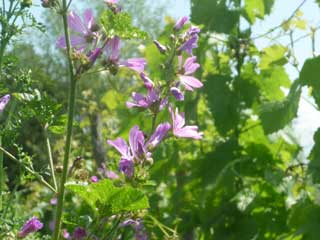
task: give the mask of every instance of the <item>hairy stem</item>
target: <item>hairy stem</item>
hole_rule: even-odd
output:
[[[60,237],[61,220],[62,216],[64,202],[65,188],[65,184],[67,177],[71,144],[73,125],[73,121],[75,109],[76,87],[76,80],[77,76],[74,73],[74,68],[72,60],[70,38],[68,27],[67,16],[67,4],[66,0],[62,0],[62,6],[63,10],[62,14],[64,33],[66,41],[67,51],[69,70],[69,75],[70,85],[69,89],[68,110],[67,135],[66,140],[64,156],[63,165],[63,170],[62,175],[60,181],[60,185],[58,193],[58,201],[55,214],[55,226],[53,234],[53,240],[58,240]]]

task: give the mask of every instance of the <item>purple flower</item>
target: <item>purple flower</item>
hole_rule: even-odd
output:
[[[34,217],[31,218],[31,219],[26,222],[18,233],[18,238],[23,238],[27,236],[29,234],[37,231],[43,228],[43,223],[40,222],[38,218]]]
[[[161,99],[160,94],[160,90],[159,88],[155,89],[154,84],[151,79],[147,77],[144,73],[139,74],[144,81],[144,84],[148,91],[148,94],[145,96],[139,93],[133,92],[132,95],[133,102],[127,102],[126,104],[128,108],[138,107],[146,109],[151,108],[152,111],[155,112],[161,111],[165,106],[167,103],[167,98]]]
[[[105,164],[103,162],[101,165],[101,168],[98,169],[99,172],[106,177],[110,179],[118,179],[119,177],[116,173],[112,171],[107,169]]]
[[[153,41],[155,45],[158,49],[160,52],[161,53],[165,53],[167,50],[167,48],[159,42],[156,40]]]
[[[189,75],[191,75],[201,66],[196,62],[197,58],[194,56],[195,57],[191,57],[187,58],[185,62],[182,70],[182,74],[179,75],[179,78],[182,85],[189,91],[193,91],[194,88],[201,88],[203,85],[199,80],[192,76]],[[179,64],[181,68],[182,56],[179,56]]]
[[[129,173],[128,177],[130,177],[133,170],[132,170],[134,162],[139,162],[150,156],[150,154],[146,149],[145,144],[145,140],[143,132],[140,130],[138,126],[135,126],[131,128],[129,135],[129,147],[123,138],[118,138],[114,141],[108,140],[107,143],[115,148],[121,155],[120,166],[119,168],[121,172],[126,173],[124,174]]]
[[[108,4],[117,4],[118,2],[118,0],[107,0],[103,1],[106,2]]]
[[[192,53],[193,49],[198,47],[198,41],[199,37],[196,35],[191,36],[184,44],[183,42],[183,44],[179,49],[180,51],[184,51],[190,55],[192,55]]]
[[[87,56],[88,56],[90,63],[93,65],[97,59],[98,59],[101,54],[102,51],[101,48],[97,48],[94,50],[89,52]]]
[[[50,199],[50,204],[52,205],[56,205],[58,200],[55,196],[54,198]]]
[[[79,240],[86,239],[84,238],[88,235],[87,234],[85,229],[81,227],[77,227],[74,231],[72,237],[74,238],[72,239]]]
[[[71,46],[77,50],[82,51],[86,48],[88,44],[96,42],[97,39],[99,34],[98,34],[95,23],[94,22],[94,18],[93,13],[91,9],[87,9],[84,13],[83,20],[75,13],[71,11],[68,16],[68,23],[69,27],[72,32],[71,37],[70,35]],[[60,48],[66,48],[66,41],[64,35],[57,40],[57,46]]]
[[[135,239],[138,240],[147,240],[148,238],[148,237],[143,224],[141,220],[139,219],[137,220],[130,219],[126,220],[120,224],[120,227],[132,226],[134,228],[135,232]]]
[[[200,33],[200,29],[198,27],[192,26],[191,26],[189,30],[184,34],[185,42],[181,45],[179,49],[180,51],[184,51],[190,55],[192,55],[192,53],[193,49],[198,47],[198,38],[199,40],[198,34]]]
[[[187,16],[184,16],[180,18],[176,23],[174,27],[175,32],[176,31],[179,31],[186,23],[189,19],[188,18]]]
[[[146,146],[153,148],[155,148],[166,136],[168,132],[171,127],[171,126],[168,122],[164,122],[166,123],[159,124],[155,131],[151,136],[149,140],[147,141]]]
[[[62,230],[62,235],[64,239],[69,239],[70,237],[70,233],[65,229]]]
[[[95,183],[99,181],[98,177],[96,176],[91,176],[91,178],[90,179],[92,183]]]
[[[110,63],[118,66],[119,67],[127,67],[131,69],[140,73],[143,72],[146,64],[146,60],[143,58],[132,58],[125,60],[120,60],[120,56],[121,42],[119,37],[115,35],[115,37],[108,41],[105,50]]]
[[[171,94],[179,101],[183,101],[184,100],[184,96],[180,89],[176,87],[171,87],[170,90]]]
[[[146,64],[147,63],[145,59],[143,58],[131,58],[129,59],[120,61],[119,63],[119,67],[127,67],[139,73],[143,72]]]
[[[132,160],[122,159],[121,159],[119,163],[119,171],[125,174],[128,178],[132,178],[134,174],[134,162]]]
[[[173,134],[178,137],[186,138],[201,139],[203,134],[204,133],[198,132],[198,127],[193,125],[194,126],[185,126],[185,118],[184,113],[179,114],[178,109],[179,108],[176,108],[175,113],[170,105],[169,110],[170,111],[173,123]]]
[[[141,72],[140,75],[141,78],[144,82],[145,87],[149,90],[153,89],[154,88],[154,84],[152,80],[143,72]]]
[[[0,113],[4,110],[7,104],[9,103],[10,99],[10,95],[8,94],[0,98]]]

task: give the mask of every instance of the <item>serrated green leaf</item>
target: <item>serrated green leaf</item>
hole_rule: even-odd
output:
[[[300,73],[300,77],[299,77],[302,84],[311,87],[312,92],[312,96],[314,97],[316,104],[317,102],[318,107],[320,107],[320,57],[316,57],[316,58],[307,59],[304,64],[302,69]]]
[[[283,101],[279,101],[269,102],[262,105],[260,112],[260,117],[262,124],[264,130],[266,134],[269,134],[277,131],[283,128],[295,118],[297,114],[301,92],[301,88],[298,81],[293,83],[293,84],[287,97]]]
[[[264,49],[262,54],[261,59],[259,66],[261,70],[264,70],[269,68],[274,65],[283,65],[288,62],[285,56],[285,55],[288,49],[285,47],[281,45],[273,45]]]
[[[282,66],[275,66],[271,68],[263,71],[262,71],[260,77],[261,75],[261,87],[263,95],[267,100],[272,101],[282,100],[285,96],[281,88],[281,87],[285,87],[289,89],[291,82],[287,73],[286,72],[285,68]]]
[[[123,187],[116,187],[112,181],[108,179],[106,179],[96,183],[85,186],[86,185],[74,184],[67,184],[66,188],[73,192],[85,201],[96,213],[101,214],[117,214],[123,212],[131,211],[135,211],[149,208],[148,198],[139,190],[127,186]]]
[[[263,17],[265,13],[265,8],[264,3],[263,1],[251,0],[245,0],[245,10],[247,17],[248,15],[248,19],[252,25],[253,23],[254,25],[257,16],[259,18],[263,18]]]
[[[122,39],[145,39],[149,38],[147,33],[132,25],[132,20],[131,16],[127,13],[123,12],[117,13],[116,14],[110,10],[107,10],[102,13],[100,20],[104,31],[107,36],[111,38],[115,36],[119,36]]]

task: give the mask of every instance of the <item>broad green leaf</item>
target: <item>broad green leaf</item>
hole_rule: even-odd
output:
[[[276,0],[264,0],[265,14],[269,14],[268,15],[271,13],[273,5],[274,5],[274,1]]]
[[[319,175],[320,165],[320,128],[319,128],[314,135],[314,143],[315,143],[311,152],[308,158],[310,159],[309,170],[313,176],[314,180],[318,182],[320,179]]]
[[[228,133],[228,131],[234,129],[237,124],[239,120],[239,115],[237,111],[237,107],[238,103],[236,94],[230,89],[229,84],[231,80],[230,76],[214,75],[209,75],[207,78],[205,90],[209,104],[210,109],[214,118],[214,122],[220,134],[224,135]]]
[[[111,38],[111,37],[118,36],[122,39],[144,39],[148,38],[148,34],[147,33],[132,25],[132,20],[131,16],[127,13],[123,12],[117,13],[116,14],[110,10],[107,10],[102,13],[100,20],[104,31],[107,36]]]
[[[282,66],[275,66],[271,68],[263,71],[262,71],[260,75],[261,77],[261,88],[264,99],[265,98],[270,101],[281,100],[285,97],[284,93],[280,87],[284,87],[289,88],[291,83],[291,82],[287,73],[286,72],[285,68]]]
[[[268,134],[275,132],[285,127],[289,123],[296,117],[300,99],[301,92],[301,88],[298,81],[293,83],[293,84],[287,97],[283,101],[279,101],[269,102],[262,105],[260,113],[260,117],[265,133]]]
[[[73,192],[85,201],[96,213],[105,215],[110,214],[117,214],[122,212],[135,211],[149,208],[148,198],[139,190],[127,186],[123,187],[119,187],[115,186],[113,182],[109,179],[105,179],[96,183],[88,185],[72,184],[67,184],[66,188]]]
[[[192,0],[191,6],[192,16],[191,18],[193,22],[199,25],[203,24],[206,30],[221,33],[230,33],[235,26],[239,23],[239,11],[235,10],[230,10],[227,5],[227,1],[225,0],[220,1],[210,0]]]
[[[261,18],[263,18],[265,13],[265,8],[264,3],[263,1],[251,0],[245,0],[245,10],[247,17],[248,15],[248,19],[252,25],[253,23],[254,25],[256,18],[256,17]]]
[[[281,45],[273,45],[264,49],[263,48],[260,64],[259,66],[261,70],[264,70],[269,68],[274,65],[283,65],[287,63],[287,60],[285,54],[287,53],[288,49],[285,47]]]
[[[320,57],[316,57],[316,58],[307,59],[304,64],[302,69],[300,73],[300,80],[303,85],[306,85],[310,87],[312,91],[312,96],[314,97],[315,101],[320,108]]]
[[[302,234],[303,238],[301,239],[310,240],[316,240],[319,238],[320,218],[320,206],[316,205],[309,200],[307,199],[303,201],[302,201],[292,207],[288,220],[288,223],[289,227],[296,230],[296,235],[298,235]]]

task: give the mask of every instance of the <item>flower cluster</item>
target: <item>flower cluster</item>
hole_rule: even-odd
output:
[[[141,72],[140,76],[147,93],[146,95],[135,92],[132,93],[132,101],[128,101],[126,104],[128,108],[139,108],[150,111],[155,121],[158,113],[167,107],[171,115],[172,126],[169,122],[160,123],[155,129],[154,125],[151,130],[156,129],[149,136],[137,126],[132,127],[129,134],[129,146],[122,137],[115,140],[107,140],[108,144],[115,148],[121,155],[119,163],[119,171],[123,173],[129,180],[134,176],[136,164],[143,164],[146,162],[152,162],[152,152],[158,144],[167,137],[170,129],[172,129],[172,134],[177,137],[184,138],[201,139],[203,134],[198,131],[198,126],[186,126],[184,113],[179,113],[178,108],[173,109],[171,102],[169,105],[170,94],[172,94],[176,100],[181,101],[185,100],[183,90],[192,91],[203,86],[201,82],[193,76],[193,75],[200,66],[197,62],[197,58],[192,55],[192,49],[197,46],[199,28],[192,26],[184,33],[179,35],[179,31],[182,30],[189,18],[183,17],[174,25],[174,43],[173,56],[178,58],[178,65],[174,74],[174,80],[170,79],[166,79],[165,86],[161,85],[160,81],[157,83],[150,79],[145,72]],[[168,49],[173,49],[163,45],[158,41],[154,40],[155,46],[159,49],[160,53],[167,54]],[[184,51],[191,56],[187,56],[183,65]],[[174,64],[173,57],[171,63],[169,60],[170,65]],[[167,66],[169,69],[173,66]],[[180,88],[183,85],[183,89]]]
[[[94,18],[93,12],[90,8],[84,11],[82,18],[74,12],[72,10],[68,15],[68,24],[71,33],[70,38],[70,42],[74,59],[80,63],[77,67],[77,73],[81,74],[93,65],[104,52],[104,59],[103,64],[112,74],[116,74],[118,69],[122,67],[126,67],[140,73],[144,71],[146,63],[145,59],[139,58],[121,59],[120,56],[121,41],[119,37],[115,36],[111,38],[106,37],[101,31],[101,27],[97,23]],[[67,47],[65,36],[60,36],[57,41],[57,48],[66,49]],[[115,13],[121,12],[121,8],[117,5],[117,1],[105,1],[109,8],[116,9]]]

